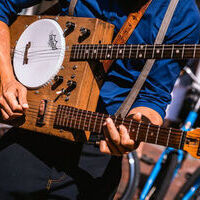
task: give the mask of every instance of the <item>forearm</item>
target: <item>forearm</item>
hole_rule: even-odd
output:
[[[14,75],[11,62],[10,49],[10,34],[9,27],[5,23],[0,21],[0,73],[1,81],[4,82],[9,82],[9,81],[14,79]]]
[[[159,113],[152,109],[147,107],[136,107],[132,109],[129,113],[129,115],[134,114],[140,113],[144,116],[148,118],[151,122],[152,123],[156,125],[162,125],[163,121]]]

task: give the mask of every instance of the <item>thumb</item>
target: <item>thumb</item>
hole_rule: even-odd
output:
[[[142,120],[142,114],[138,112],[139,113],[137,113],[133,115],[133,119],[139,122],[143,121]]]
[[[29,108],[27,100],[27,92],[26,88],[24,88],[23,86],[19,88],[18,91],[18,98],[19,102],[23,109],[28,109]]]

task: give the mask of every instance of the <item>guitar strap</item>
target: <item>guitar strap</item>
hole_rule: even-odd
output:
[[[129,111],[135,100],[145,81],[155,61],[155,59],[148,59],[146,63],[136,82],[125,100],[115,114],[116,116],[121,115],[121,117],[125,117]],[[173,16],[175,10],[179,1],[180,0],[171,0],[165,15],[158,33],[154,44],[162,44],[171,20]]]
[[[112,44],[125,44],[128,40],[136,27],[147,9],[150,4],[152,0],[148,0],[146,4],[142,6],[142,7],[139,11],[134,13],[130,13],[127,19],[114,39]],[[112,64],[113,62],[113,60],[104,60],[103,63],[104,71],[107,72]]]
[[[75,7],[76,5],[78,0],[71,0],[70,2],[68,15],[71,16],[73,16]]]

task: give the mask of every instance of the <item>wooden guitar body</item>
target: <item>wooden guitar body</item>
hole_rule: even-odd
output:
[[[159,126],[137,122],[129,118],[122,118],[119,116],[111,116],[104,114],[95,112],[104,72],[102,64],[99,60],[128,59],[167,59],[200,58],[200,44],[184,44],[178,45],[174,44],[164,45],[157,44],[153,45],[134,44],[128,45],[111,45],[114,26],[110,24],[97,19],[67,17],[37,16],[20,16],[11,27],[11,53],[13,62],[13,66],[16,77],[28,90],[27,100],[28,98],[29,108],[24,116],[12,121],[4,122],[25,129],[33,131],[37,134],[41,133],[55,136],[77,142],[84,142],[89,141],[91,131],[98,134],[98,138],[92,140],[98,142],[102,134],[102,127],[107,117],[111,117],[117,127],[121,124],[125,125],[128,130],[131,139],[138,142],[142,141],[146,142],[184,150],[190,153],[193,157],[200,158],[200,134],[199,129],[187,132],[171,128],[166,128]]]
[[[64,17],[46,16],[19,16],[18,18],[10,28],[11,34],[11,49],[15,49],[16,43],[24,31],[34,22],[40,19],[53,19],[58,23],[63,30],[63,32],[67,32],[65,36],[66,46],[65,57],[61,68],[57,75],[63,77],[63,83],[53,89],[51,87],[55,84],[55,80],[50,81],[47,85],[36,89],[28,89],[28,100],[30,108],[25,117],[24,122],[22,119],[18,120],[18,126],[25,129],[57,136],[73,141],[75,140],[79,141],[79,137],[81,137],[81,141],[89,139],[89,131],[76,136],[70,131],[53,129],[53,124],[51,120],[51,116],[45,116],[44,124],[40,126],[36,126],[39,108],[41,100],[47,100],[46,114],[48,114],[51,110],[54,114],[56,106],[60,104],[71,106],[82,109],[93,111],[95,111],[98,99],[100,86],[102,81],[99,67],[96,62],[79,61],[71,62],[70,59],[70,52],[66,49],[70,49],[73,44],[81,43],[82,44],[95,44],[102,43],[107,44],[111,43],[114,27],[115,26],[97,19],[85,18]],[[74,81],[76,84],[76,88],[66,94],[60,96],[57,101],[53,102],[58,96],[60,91],[69,87],[70,81]],[[82,39],[84,41],[79,41],[81,35],[80,28],[85,28],[90,32],[86,37]],[[75,27],[67,31],[69,28],[69,22],[74,24]],[[38,35],[35,37],[40,37],[40,30],[38,30]],[[12,122],[16,127],[16,121]]]

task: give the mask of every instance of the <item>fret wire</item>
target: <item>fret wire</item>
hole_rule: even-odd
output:
[[[79,47],[80,51],[79,57],[81,60],[82,56],[83,45],[80,45]]]
[[[75,110],[75,108],[72,108],[72,118],[70,119],[69,120],[69,127],[72,128],[73,123],[73,117]]]
[[[101,49],[100,58],[101,60],[103,56],[103,45],[101,45]]]
[[[182,59],[183,59],[185,51],[185,44],[183,45],[182,54]]]
[[[169,143],[170,135],[171,135],[171,131],[172,129],[170,127],[167,140],[166,146],[168,147]]]
[[[128,131],[128,133],[130,133],[132,126],[133,119],[132,119],[129,124]]]
[[[93,59],[95,51],[95,45],[93,45],[92,50],[91,59]]]
[[[75,44],[74,58],[75,59],[76,59],[76,55],[77,49]]]
[[[59,125],[62,126],[62,119],[63,121],[62,116],[64,106],[61,106],[60,115]]]
[[[174,43],[172,46],[171,54],[171,58],[173,58],[174,50]]]
[[[54,125],[58,124],[58,120],[59,108],[60,106],[57,107],[56,115],[54,123]]]
[[[138,57],[139,49],[140,45],[138,43],[137,47],[136,58],[137,60]]]
[[[89,132],[90,128],[92,118],[91,117],[93,116],[93,112],[88,112],[88,114],[90,114],[88,126],[88,130]]]
[[[105,46],[107,46],[105,55],[105,59],[107,59],[108,47],[108,45]]]
[[[83,125],[84,130],[86,127],[85,128],[87,118],[88,110],[86,110],[86,113]]]
[[[64,108],[63,114],[64,112],[64,118],[63,116],[64,119],[62,121],[62,126],[65,127],[65,121],[67,114],[66,116],[67,112],[67,109],[64,105],[63,109]]]
[[[133,45],[130,45],[129,54],[129,60],[131,57],[132,53],[132,49]]]
[[[93,129],[93,132],[95,132],[96,125],[99,113],[98,112],[95,118]]]
[[[80,48],[79,44],[77,47],[77,56],[76,54],[77,60],[79,58]]]
[[[146,143],[147,141],[149,132],[150,124],[149,122],[147,129],[145,140]]]
[[[163,58],[164,50],[165,44],[163,44],[162,51],[161,58]]]
[[[136,139],[135,139],[137,142],[138,138],[139,131],[141,124],[141,123],[140,121],[137,128]]]
[[[77,113],[75,114],[74,127],[75,129],[76,125],[76,124],[79,112],[77,110]],[[80,119],[80,121],[81,121],[81,120]]]
[[[112,58],[113,54],[113,47],[115,46],[111,46],[111,53],[110,58]]]
[[[90,52],[91,54],[90,49],[90,45],[88,43],[88,52],[87,59],[91,58],[90,57]]]
[[[119,54],[119,49],[120,45],[118,44],[116,56],[116,60],[118,58]]]
[[[118,116],[114,116],[115,118],[114,123],[116,126]]]
[[[85,61],[86,57],[87,45],[88,44],[84,45],[85,46],[84,51],[83,58]]]
[[[197,45],[196,43],[194,47],[193,58],[195,58],[196,54],[196,49]]]
[[[145,47],[144,54],[143,58],[145,59],[146,57],[147,45],[146,43]]]
[[[99,58],[98,57],[99,45],[97,45],[96,54],[95,59]]]
[[[73,107],[68,107],[67,110],[68,110],[68,114],[66,119],[67,119],[65,122],[65,127],[68,127],[69,119],[69,113],[71,112],[71,108]]]
[[[102,116],[100,122],[99,133],[103,132],[102,131],[103,122],[105,114],[102,114]]]
[[[158,144],[158,140],[160,129],[162,127],[159,126],[157,130],[157,134],[155,144]]]
[[[80,120],[78,125],[78,129],[82,128],[81,127],[81,124],[83,112],[83,110],[80,110],[80,114],[81,112],[80,116]]]
[[[123,51],[122,58],[124,59],[125,58],[125,54],[126,46],[124,43],[123,47]]]
[[[153,51],[152,58],[154,58],[155,54],[155,43],[153,46]]]

